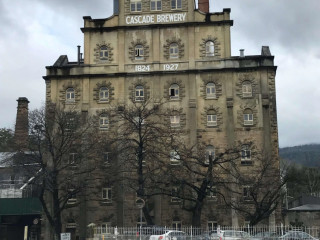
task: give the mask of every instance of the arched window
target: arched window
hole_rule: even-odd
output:
[[[252,165],[252,158],[251,149],[249,145],[247,144],[245,144],[241,146],[241,164],[244,165]]]
[[[102,188],[102,200],[103,200],[110,203],[111,201],[112,203],[112,188],[110,187],[104,187],[106,188]]]
[[[176,217],[173,217],[172,222],[172,229],[177,230],[181,230],[182,224],[182,223],[179,217],[178,216],[174,216]],[[172,196],[174,196],[175,192],[173,191],[177,191],[176,195],[179,196],[180,188],[178,187],[173,187],[172,192]],[[175,201],[177,202],[181,202],[181,199],[179,198],[175,199],[179,201]]]
[[[172,84],[169,89],[170,99],[179,99],[179,85],[175,84]]]
[[[135,101],[144,101],[144,87],[140,85],[138,85],[137,87],[136,85],[135,92]]]
[[[207,84],[206,87],[206,97],[209,98],[216,98],[216,87],[214,83],[211,82]]]
[[[171,59],[175,59],[179,58],[179,47],[177,43],[171,43],[169,47],[169,54]]]
[[[205,45],[206,47],[206,56],[210,57],[214,56],[214,50],[215,52],[214,43],[213,41],[207,41]]]
[[[213,146],[211,145],[207,146],[206,148],[205,163],[208,164],[210,163],[210,156],[212,160],[213,161],[215,157],[215,150]]]
[[[180,157],[179,153],[175,150],[171,150],[170,153],[170,164],[173,165],[178,165],[182,162],[179,161],[181,160]]]
[[[101,87],[99,91],[99,99],[101,102],[108,101],[109,101],[109,89],[106,87]]]
[[[102,46],[100,49],[100,60],[108,60],[109,56],[109,51],[107,47],[108,46]]]
[[[66,91],[66,101],[69,102],[75,102],[75,92],[73,88],[68,88]]]
[[[248,81],[244,81],[242,84],[242,91],[243,97],[252,97],[252,86],[251,82]]]
[[[130,0],[130,11],[133,12],[139,12],[143,9],[142,8],[141,0]]]
[[[245,109],[243,113],[243,115],[244,125],[247,126],[253,125],[253,113],[251,109]]]
[[[174,116],[170,116],[170,121],[171,127],[180,127],[180,116],[178,115],[172,115]]]
[[[108,129],[109,127],[109,118],[107,114],[101,114],[99,118],[99,123],[100,129]]]
[[[144,58],[144,47],[140,44],[139,44],[135,46],[135,59],[138,60],[143,60]]]
[[[215,111],[211,110],[209,112],[208,110],[207,117],[207,126],[212,127],[217,126],[217,115]]]

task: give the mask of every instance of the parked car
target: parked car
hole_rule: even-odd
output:
[[[251,238],[251,240],[276,240],[281,236],[276,232],[271,231],[267,231],[265,232],[261,232],[254,234]]]
[[[211,231],[208,231],[201,234],[197,239],[200,240],[219,240],[219,237],[217,231],[213,231],[215,230]]]
[[[151,235],[149,239],[150,240],[186,240],[187,236],[185,232],[172,230],[168,230],[170,231],[166,231],[164,234],[158,235]]]
[[[220,240],[249,240],[250,238],[250,234],[244,231],[227,230],[222,230],[224,231],[220,231]]]
[[[305,232],[301,231],[289,231],[283,235],[277,239],[281,240],[318,240],[318,239]]]

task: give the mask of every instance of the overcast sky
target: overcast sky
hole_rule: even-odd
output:
[[[270,46],[271,52],[275,57],[275,63],[278,67],[276,79],[279,137],[281,147],[312,143],[320,143],[320,107],[320,29],[320,0],[210,0],[210,10],[214,12],[221,12],[223,8],[231,8],[231,17],[234,21],[234,25],[231,30],[232,38],[232,55],[239,55],[239,48],[244,48],[247,55],[257,55],[261,53],[261,46]],[[3,105],[0,109],[0,127],[14,127],[18,97],[27,97],[30,102],[30,109],[39,108],[45,101],[45,84],[42,78],[45,74],[45,66],[52,65],[60,55],[68,55],[70,61],[76,61],[77,45],[83,46],[83,36],[79,28],[83,26],[83,16],[92,16],[92,18],[105,18],[112,15],[112,0],[0,0],[0,101]]]

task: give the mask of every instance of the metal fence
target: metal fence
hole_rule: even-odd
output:
[[[285,235],[286,233],[297,234],[302,232],[308,234],[313,237],[319,239],[320,237],[320,226],[310,227],[279,226],[244,226],[240,227],[220,226],[214,229],[190,227],[182,227],[178,229],[174,228],[157,226],[151,227],[142,227],[141,229],[138,227],[105,227],[93,227],[87,232],[91,232],[87,239],[90,240],[149,240],[151,235],[161,235],[170,230],[178,230],[184,232],[187,236],[182,240],[225,240],[222,233],[227,232],[231,233],[241,231],[245,233],[243,237],[237,237],[237,240],[241,239],[248,240],[285,240],[298,239]],[[170,237],[168,238],[164,238],[161,240],[178,240]],[[313,239],[304,237],[299,239],[312,240]],[[233,240],[232,237],[227,240]],[[220,235],[216,234],[220,231]]]

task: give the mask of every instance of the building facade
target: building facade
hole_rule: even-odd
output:
[[[269,47],[262,47],[261,55],[245,56],[243,52],[239,56],[232,56],[230,30],[233,24],[230,18],[231,9],[225,9],[221,12],[209,13],[209,2],[200,0],[197,7],[194,0],[114,0],[114,15],[105,19],[94,19],[84,16],[84,25],[81,29],[84,35],[84,59],[79,51],[77,62],[69,62],[67,56],[62,55],[53,66],[47,66],[46,83],[46,100],[54,103],[64,109],[73,107],[88,116],[96,116],[111,105],[128,104],[133,100],[142,101],[148,96],[154,99],[166,99],[169,109],[180,109],[179,117],[171,119],[171,123],[181,123],[181,127],[188,130],[188,142],[193,145],[201,138],[212,149],[227,149],[241,142],[243,155],[239,163],[243,171],[253,172],[255,163],[245,142],[253,142],[257,148],[274,159],[275,171],[279,171],[275,81],[276,69]],[[68,228],[78,235],[82,235],[81,230],[90,224],[114,226],[135,226],[139,221],[139,211],[134,203],[136,198],[122,195],[122,199],[116,199],[112,191],[106,188],[102,195],[105,200],[110,198],[108,203],[100,204],[87,203],[80,209],[70,209],[64,220],[64,229]],[[191,225],[190,214],[181,210],[178,204],[173,204],[169,197],[161,196],[152,214],[157,225],[170,226]],[[207,202],[202,215],[203,226],[226,225],[244,225],[247,219],[237,215],[235,211],[222,207],[222,203],[216,199]],[[67,220],[71,216],[76,219],[75,224],[68,225]],[[280,216],[273,216],[268,220],[272,222]],[[109,123],[103,120],[100,125]]]

